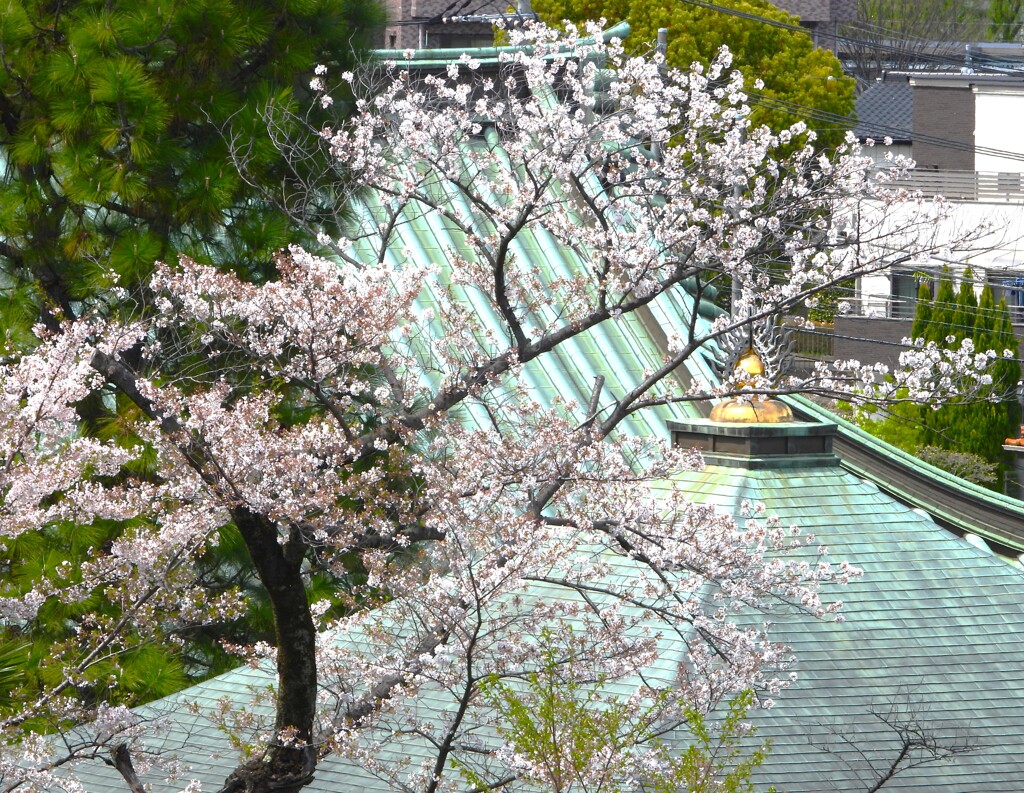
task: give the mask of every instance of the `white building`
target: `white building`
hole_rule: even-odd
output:
[[[895,318],[913,317],[918,283],[924,274],[935,274],[945,265],[956,275],[969,266],[978,282],[988,281],[999,298],[1004,297],[1016,321],[1024,321],[1024,138],[1024,75],[932,73],[896,74],[870,88],[858,101],[858,135],[862,138],[893,138],[892,153],[911,157],[917,163],[907,185],[927,196],[941,195],[953,202],[953,233],[990,223],[995,228],[973,251],[949,250],[948,255],[924,261],[910,261],[873,276],[863,278],[858,285],[858,307],[862,314]],[[877,146],[868,151],[879,160],[887,149]]]

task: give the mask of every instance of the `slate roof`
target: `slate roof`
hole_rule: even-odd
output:
[[[912,88],[908,82],[876,82],[856,99],[856,115],[858,120],[853,131],[859,139],[871,138],[880,140],[888,136],[896,142],[910,142],[912,138],[913,120],[913,105]]]

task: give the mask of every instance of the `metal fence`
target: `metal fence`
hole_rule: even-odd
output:
[[[802,327],[790,327],[788,332],[792,341],[792,352],[798,356],[816,358],[831,358],[834,354],[834,327],[825,325],[815,325],[813,329]]]

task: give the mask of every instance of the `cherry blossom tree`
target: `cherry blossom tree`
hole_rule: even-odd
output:
[[[349,179],[347,229],[327,259],[296,248],[278,257],[278,279],[259,286],[187,259],[159,267],[132,317],[100,300],[39,334],[35,349],[9,353],[0,372],[0,535],[5,543],[53,525],[117,524],[121,531],[80,568],[48,571],[25,593],[0,599],[0,619],[24,626],[52,599],[82,607],[74,642],[55,648],[45,685],[0,720],[4,789],[74,788],[74,763],[107,748],[128,786],[139,789],[133,759],[145,758],[145,730],[126,708],[87,702],[73,695],[98,665],[156,637],[185,642],[190,627],[238,615],[246,607],[239,592],[206,590],[197,566],[227,528],[239,534],[274,610],[276,643],[230,648],[248,663],[273,665],[278,679],[265,725],[251,711],[218,713],[228,731],[251,731],[260,748],[228,776],[224,791],[300,790],[327,755],[341,755],[402,789],[435,791],[469,778],[494,787],[544,776],[524,755],[499,751],[493,692],[538,672],[563,676],[570,691],[597,683],[625,690],[614,711],[644,739],[608,746],[591,786],[611,779],[620,790],[675,768],[659,737],[751,689],[765,705],[791,682],[792,657],[750,613],[788,602],[819,618],[839,618],[839,604],[822,601],[818,587],[856,577],[857,568],[817,555],[812,542],[752,508],[745,522],[692,503],[672,474],[700,465],[699,455],[620,430],[637,411],[729,394],[811,389],[921,398],[983,384],[992,354],[919,345],[893,373],[844,363],[800,381],[771,376],[744,383],[672,375],[717,344],[807,302],[823,289],[883,266],[893,255],[918,256],[971,241],[941,230],[942,209],[872,178],[852,142],[828,158],[816,154],[802,126],[778,135],[750,126],[739,74],[729,74],[727,52],[708,68],[672,71],[655,59],[626,58],[617,41],[536,27],[515,31],[490,76],[469,58],[423,78],[401,63],[377,66],[373,82],[345,73],[359,105],[354,120],[318,134]],[[663,357],[620,394],[596,389],[588,404],[538,399],[524,376],[573,340],[607,324],[624,323],[657,303],[678,310]],[[427,261],[413,251],[410,224],[421,219],[448,229],[462,244]],[[83,433],[76,406],[90,396],[109,407],[117,432]],[[696,308],[716,287],[736,285],[733,313],[706,320]],[[341,610],[307,592],[308,578],[330,573],[347,599]],[[529,253],[553,245],[571,254],[579,269],[555,272]],[[428,717],[419,705],[428,696],[445,704]]]

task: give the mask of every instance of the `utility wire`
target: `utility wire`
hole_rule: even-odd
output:
[[[843,35],[822,30],[815,31],[817,37],[845,43],[863,45],[901,55],[908,56],[920,61],[948,65],[952,62],[943,56],[917,52],[896,46],[881,44],[877,42]],[[784,29],[809,35],[808,29],[801,26],[742,11],[702,0],[680,0],[686,4]],[[979,64],[980,67],[996,73],[1017,74],[1024,74],[1024,70]],[[959,68],[965,64],[957,64]]]
[[[867,46],[877,51],[885,51],[895,55],[910,57],[917,61],[948,67],[963,68],[965,63],[951,60],[948,56],[920,52],[881,42],[820,30],[816,30],[817,37],[848,44]],[[808,35],[808,28],[728,7],[704,0],[680,0],[689,5]],[[971,52],[972,65],[976,70],[985,70],[992,73],[1013,75],[1017,74],[1024,75],[1024,69],[997,65],[995,60],[982,53]],[[453,0],[442,12],[429,18],[391,21],[391,25],[418,25],[426,22],[435,23],[455,16],[449,13],[459,0]],[[901,39],[923,43],[931,42],[871,25],[881,32],[891,32]],[[869,30],[868,23],[853,23]],[[459,11],[465,8],[472,0],[466,0]],[[514,12],[503,16],[519,16]]]
[[[919,134],[907,129],[886,125],[876,125],[875,130],[880,134],[892,137],[908,139],[941,147],[987,155],[999,158],[1024,162],[1024,153],[1014,152],[990,147],[986,147],[926,134]],[[810,119],[850,129],[858,122],[855,117],[834,113],[754,91],[746,91],[756,104],[769,109],[779,110]]]
[[[798,332],[811,335],[843,340],[850,341],[854,341],[879,345],[897,347],[908,350],[915,349],[915,345],[899,342],[863,337],[796,328]],[[1014,362],[1020,364],[1024,364],[1024,358],[996,356],[995,360]]]
[[[981,147],[973,144],[921,133],[890,125],[874,125],[872,132],[890,137],[909,139],[947,149],[986,155],[1002,159],[1024,162],[1024,154],[990,147]],[[857,123],[856,117],[838,114],[748,90],[747,95],[755,99],[755,103],[767,109],[779,110],[814,121],[849,129],[854,128]],[[806,28],[755,14],[734,9],[703,0],[681,0],[690,5],[715,11],[784,29],[807,34]],[[827,33],[826,37],[851,43],[867,44],[875,46],[875,42]],[[944,65],[959,65],[947,58],[936,56],[924,59]],[[439,20],[455,7],[459,0],[453,0],[442,12],[430,21]],[[884,45],[880,48],[904,54],[915,54],[908,51]],[[1024,74],[1024,69],[1002,69],[1002,73]],[[464,0],[456,13],[465,9],[473,0]],[[392,24],[421,24],[421,21],[405,20]]]

